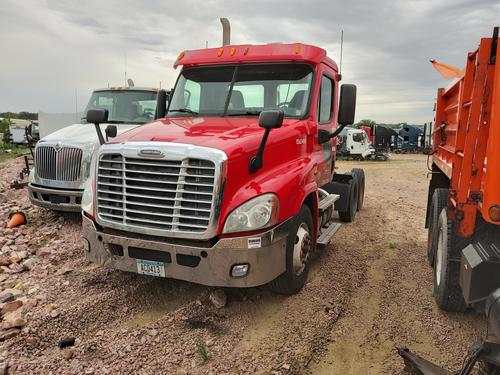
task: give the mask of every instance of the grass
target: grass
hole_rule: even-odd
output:
[[[196,345],[196,349],[201,359],[203,364],[204,364],[209,360],[211,356],[206,345],[204,341],[200,339],[200,340],[197,341]]]
[[[392,249],[396,249],[397,246],[395,246],[397,245],[391,242],[390,244],[389,242],[389,248]]]
[[[24,146],[20,146],[9,144],[0,144],[0,169],[2,165],[2,164],[11,159],[15,158],[28,152],[30,152],[28,148]]]

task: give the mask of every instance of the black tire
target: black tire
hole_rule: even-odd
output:
[[[365,185],[365,174],[363,169],[359,168],[355,168],[351,170],[351,174],[354,175],[352,176],[357,175],[358,183],[358,198],[357,211],[359,211],[362,209],[364,201]]]
[[[439,217],[443,209],[447,208],[449,203],[449,190],[442,188],[435,188],[431,201],[429,216],[428,238],[427,249],[427,256],[430,267],[434,265],[434,258],[436,253],[438,236],[438,229],[437,225],[439,220]]]
[[[315,236],[312,215],[308,206],[303,205],[298,215],[293,219],[293,223],[288,238],[286,248],[286,271],[268,284],[271,290],[277,293],[289,295],[294,294],[301,290],[305,283],[306,282],[309,270],[309,261],[312,250],[313,236]],[[294,249],[296,242],[298,239],[299,229],[304,225],[306,226],[310,237],[310,246],[304,266],[304,267],[298,274],[294,267]]]
[[[359,189],[358,180],[354,174],[350,184],[350,188],[348,204],[346,211],[338,211],[339,217],[341,221],[346,222],[350,222],[354,221],[357,210],[358,205]]]
[[[446,209],[443,209],[439,217],[437,228],[438,228],[438,242],[436,255],[434,265],[434,296],[438,307],[445,311],[454,312],[464,312],[467,308],[459,283],[460,261],[449,261],[455,254],[455,250],[454,246],[455,240],[455,235],[453,229],[453,222],[448,219]]]

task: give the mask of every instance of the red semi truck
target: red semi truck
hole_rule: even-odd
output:
[[[311,256],[319,245],[328,243],[341,224],[333,220],[335,209],[341,221],[351,221],[364,202],[364,173],[360,168],[344,174],[335,173],[336,136],[343,127],[354,122],[356,87],[352,84],[339,86],[340,76],[337,66],[320,47],[301,44],[269,44],[265,45],[231,45],[218,48],[187,51],[181,53],[174,65],[182,67],[164,118],[118,136],[101,147],[93,162],[93,173],[87,184],[82,204],[85,255],[91,261],[126,271],[185,280],[206,285],[225,287],[251,287],[269,283],[275,291],[288,294],[297,292],[306,281]],[[93,110],[87,114],[88,121],[97,124],[106,122],[106,110]]]
[[[428,259],[434,270],[434,296],[437,304],[442,310],[460,312],[470,307],[485,311],[488,327],[485,338],[472,345],[459,371],[453,374],[471,374],[477,361],[481,362],[484,374],[498,374],[500,370],[500,144],[500,50],[498,46],[498,28],[494,29],[493,38],[482,38],[478,50],[468,54],[464,76],[457,78],[447,89],[438,89],[433,135],[432,176],[429,187],[426,225],[428,229]],[[452,374],[423,359],[403,348],[398,351],[413,368],[417,368],[420,374]]]

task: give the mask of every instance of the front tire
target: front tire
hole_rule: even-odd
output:
[[[453,222],[448,219],[446,209],[443,209],[439,217],[437,228],[437,245],[434,266],[434,296],[438,307],[445,311],[454,312],[462,312],[466,310],[467,306],[465,302],[459,282],[460,262],[451,260],[454,254],[455,235],[453,231]]]
[[[431,267],[434,265],[434,261],[437,247],[438,235],[439,230],[438,225],[439,218],[442,210],[448,207],[449,197],[449,190],[444,188],[435,188],[431,201],[429,217],[428,239],[427,248],[427,256],[429,264]]]
[[[308,206],[303,205],[299,213],[294,220],[287,242],[286,251],[286,271],[274,280],[270,282],[269,286],[272,291],[282,294],[290,295],[298,292],[304,285],[307,279],[309,268],[309,260],[312,252],[314,236],[313,230],[314,230],[312,214]]]

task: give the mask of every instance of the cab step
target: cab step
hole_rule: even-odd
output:
[[[327,228],[323,230],[321,234],[318,238],[317,240],[317,244],[323,247],[327,245],[330,241],[331,239],[340,228],[341,227],[341,223],[332,222]]]
[[[340,195],[336,194],[328,194],[327,192],[327,196],[319,201],[318,205],[318,209],[321,211],[323,211],[327,209],[331,206],[333,206],[336,201],[340,198]]]

